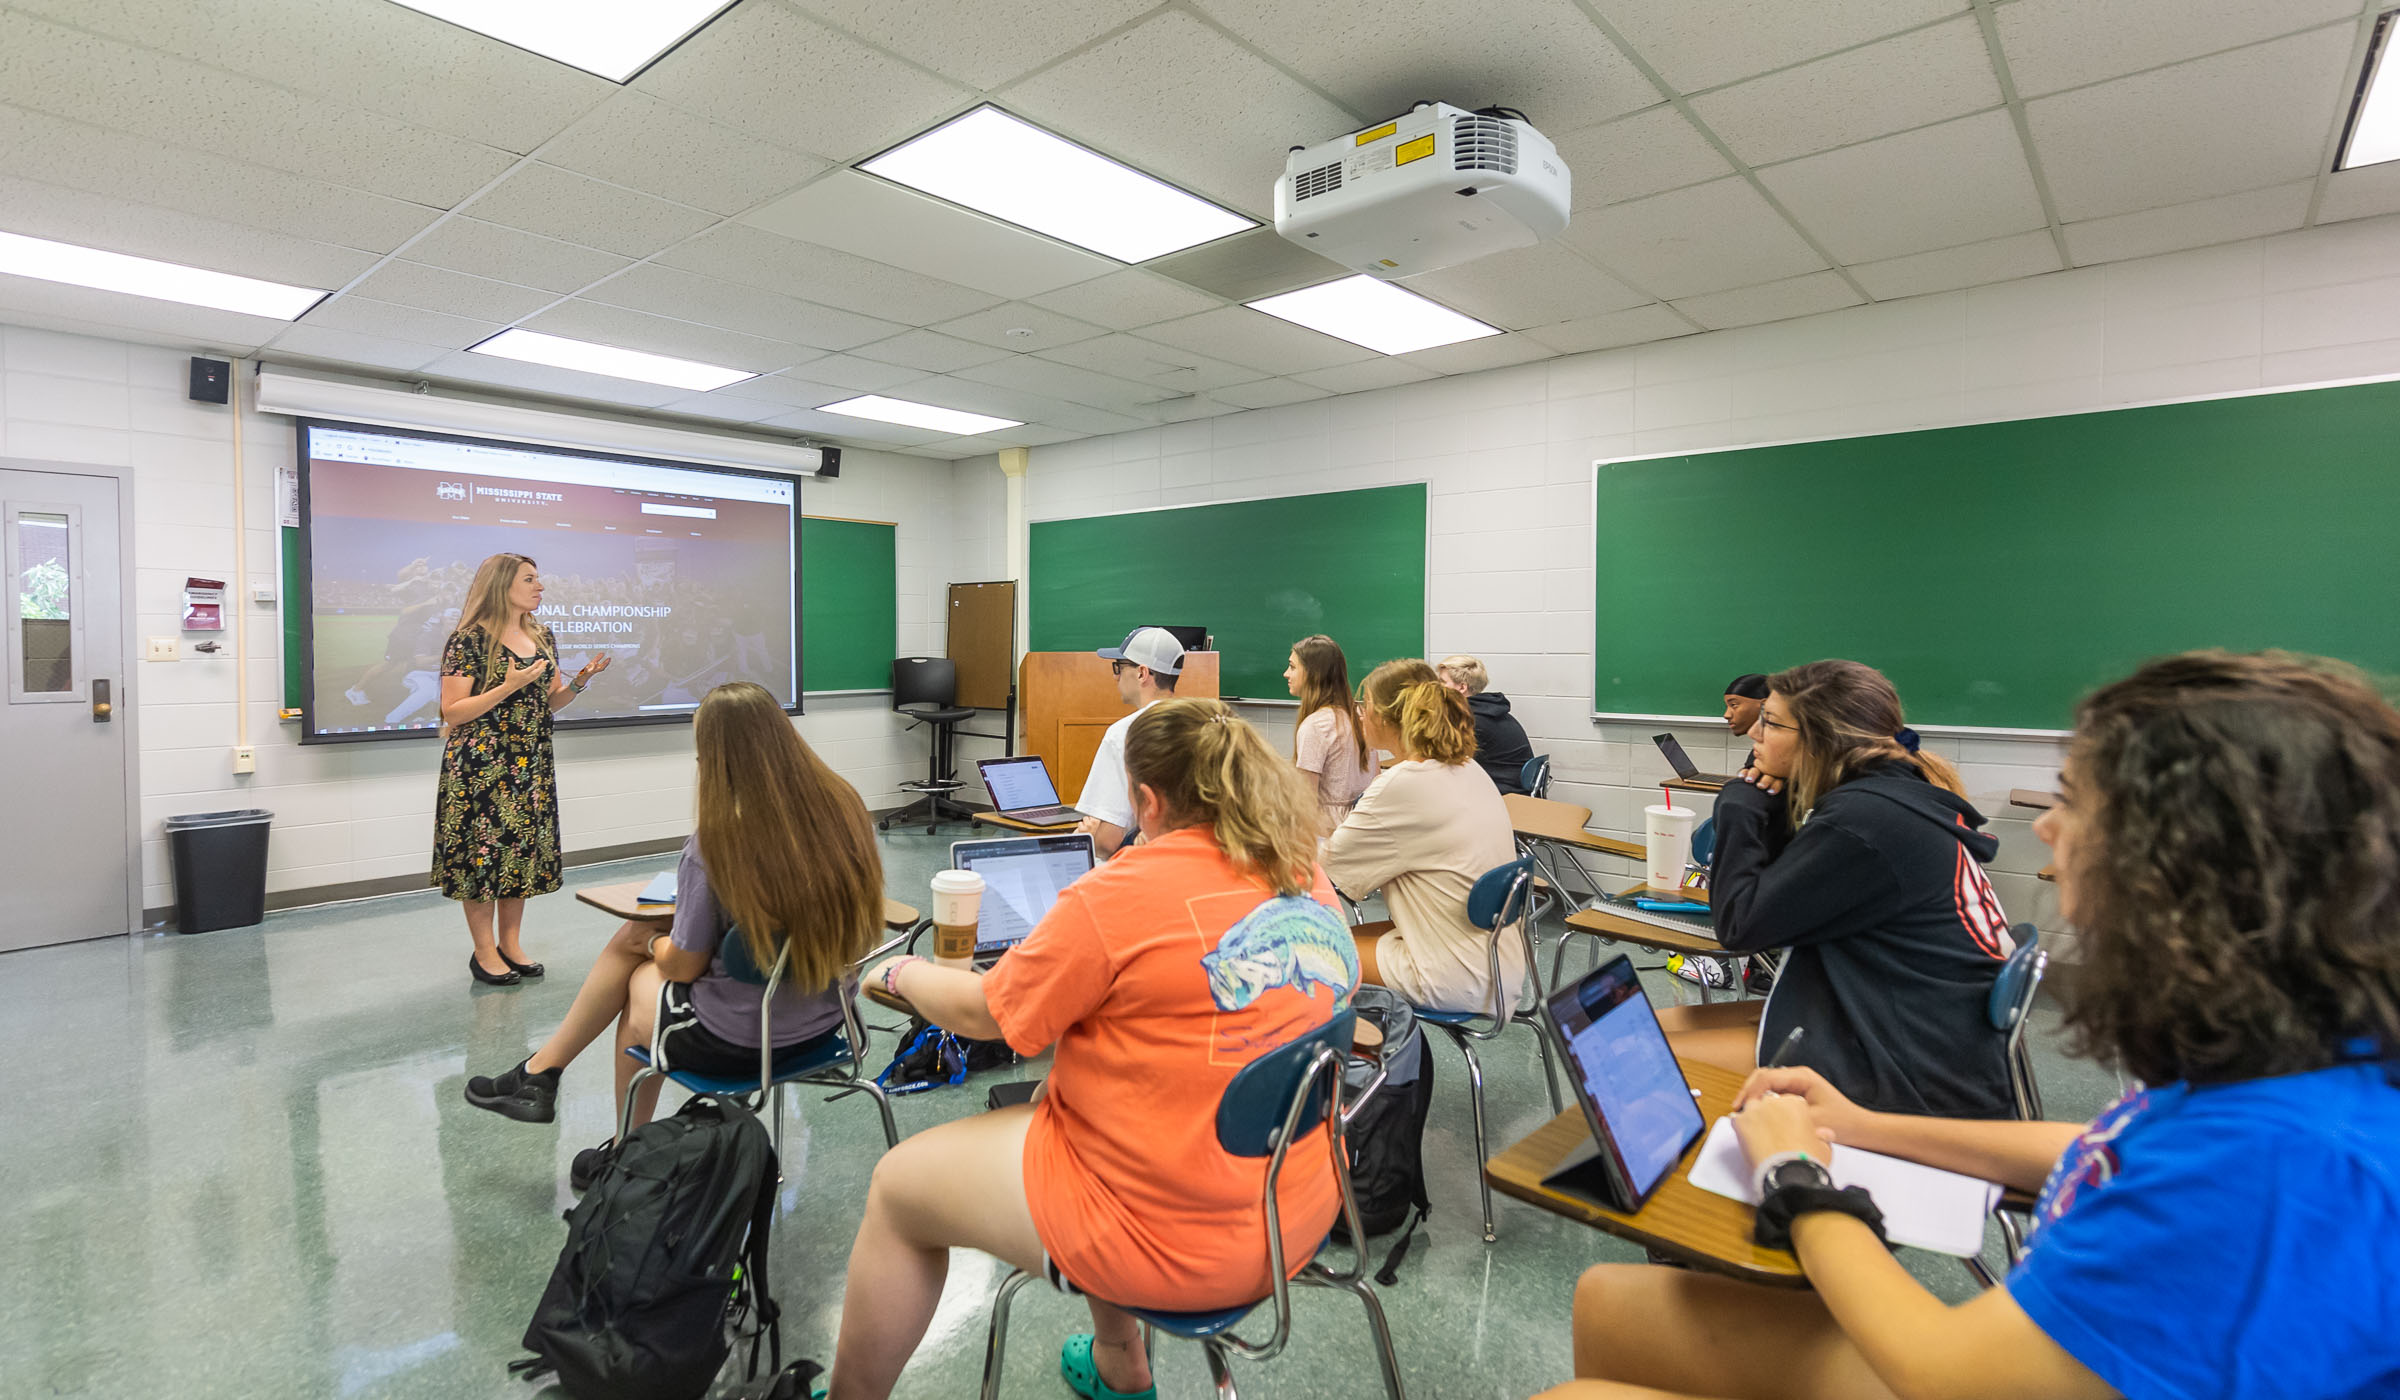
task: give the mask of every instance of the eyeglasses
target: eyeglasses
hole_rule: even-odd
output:
[[[1136,663],[1121,659],[1111,661],[1111,668],[1112,676],[1121,676],[1127,668]]]
[[[1780,723],[1769,717],[1762,711],[1758,722],[1768,728],[1797,733],[1797,726]]]

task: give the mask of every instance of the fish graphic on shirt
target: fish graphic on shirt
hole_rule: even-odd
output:
[[[1336,1011],[1346,1006],[1360,974],[1356,945],[1348,926],[1327,906],[1304,896],[1279,896],[1260,904],[1221,937],[1215,950],[1202,958],[1215,1005],[1224,1012],[1244,1009],[1270,990],[1288,985],[1311,997],[1315,986],[1331,989],[1336,995]]]

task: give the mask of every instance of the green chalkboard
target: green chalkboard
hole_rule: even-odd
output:
[[[1076,650],[1114,645],[1135,625],[1202,625],[1214,634],[1220,656],[1220,690],[1226,695],[1276,699],[1289,694],[1282,676],[1293,641],[1322,631],[1343,645],[1354,682],[1381,660],[1423,654],[1428,490],[1408,485],[1038,522],[1029,527],[1029,643],[1031,650]]]
[[[802,686],[808,692],[888,688],[897,645],[896,527],[888,523],[804,517],[801,528]]]
[[[282,708],[298,712],[303,706],[305,682],[301,661],[303,654],[303,625],[307,611],[299,586],[300,529],[282,526],[279,530],[280,562],[280,582],[278,601],[282,625],[283,691]]]
[[[2202,647],[2291,649],[2340,657],[2379,673],[2400,670],[2400,634],[2389,614],[2400,589],[2400,383],[2381,383],[1603,464],[1596,478],[1595,710],[1605,713],[1713,714],[1727,678],[1836,655],[1871,663],[1891,677],[1913,722],[1977,727],[2065,729],[2078,697],[2151,656]]]

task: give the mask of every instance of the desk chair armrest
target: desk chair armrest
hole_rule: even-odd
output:
[[[1357,1093],[1350,1103],[1340,1111],[1340,1120],[1346,1129],[1360,1110],[1384,1087],[1390,1071],[1388,1062],[1379,1050],[1376,1073]],[[1341,1081],[1337,1077],[1337,1086]]]

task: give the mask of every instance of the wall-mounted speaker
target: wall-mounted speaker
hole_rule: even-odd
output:
[[[190,359],[189,398],[195,402],[226,404],[230,401],[230,365],[228,361],[195,356]]]
[[[827,446],[820,449],[822,456],[822,462],[816,474],[820,479],[835,479],[840,475],[841,451],[838,447]]]

